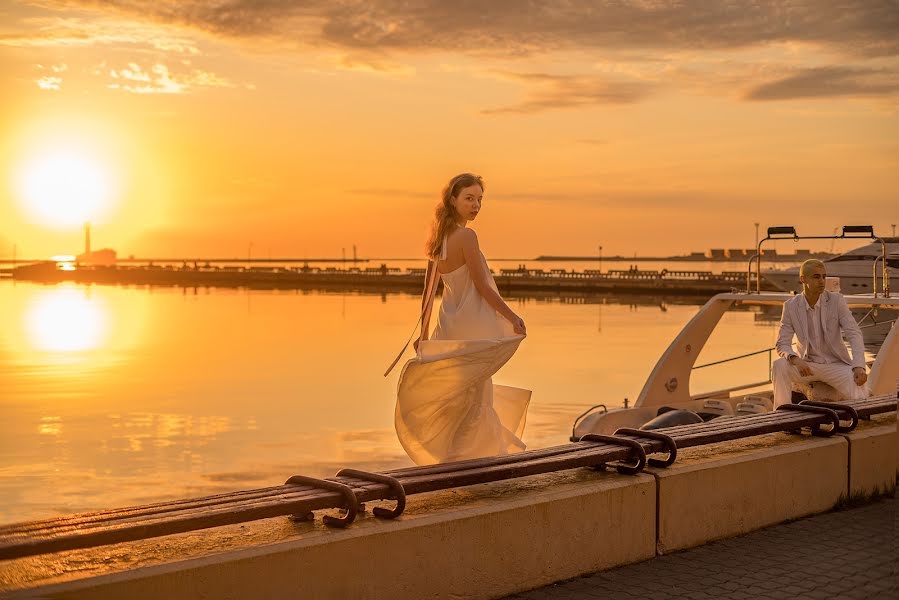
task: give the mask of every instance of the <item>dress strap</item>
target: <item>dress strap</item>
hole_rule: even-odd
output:
[[[425,278],[425,283],[422,296],[422,308],[420,316],[409,338],[399,353],[384,373],[385,378],[390,373],[402,357],[415,335],[416,330],[418,330],[419,324],[422,324],[419,341],[427,339],[427,329],[435,297],[438,284],[440,279],[438,266],[436,260],[429,260]]]

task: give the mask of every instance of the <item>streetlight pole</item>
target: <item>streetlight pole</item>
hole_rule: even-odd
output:
[[[599,273],[601,276],[602,268],[602,245],[598,245],[599,255]]]
[[[892,232],[892,236],[895,237],[896,235],[896,224],[891,224]]]
[[[759,228],[760,224],[759,222],[755,222],[754,224],[755,228],[755,245],[756,249],[758,247],[759,237]]]

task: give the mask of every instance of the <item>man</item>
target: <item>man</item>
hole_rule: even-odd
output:
[[[868,396],[863,340],[861,332],[842,295],[838,293],[825,291],[826,275],[825,265],[821,261],[812,259],[804,262],[800,269],[800,280],[803,285],[803,293],[785,301],[776,349],[781,358],[773,362],[774,406],[791,403],[792,383],[799,381],[822,381],[834,387],[843,399],[862,399]],[[852,350],[851,358],[843,342],[842,333],[847,337]],[[798,342],[798,354],[793,347],[794,334]]]

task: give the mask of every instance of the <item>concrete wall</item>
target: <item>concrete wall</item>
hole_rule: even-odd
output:
[[[859,430],[842,436],[849,442],[849,472],[848,491],[850,496],[860,494],[869,494],[894,490],[897,470],[897,431],[895,423]]]
[[[662,554],[699,545],[712,540],[739,535],[790,519],[825,511],[831,508],[847,490],[848,442],[837,436],[828,439],[814,438],[791,444],[718,459],[703,459],[678,463],[665,470],[653,470],[658,482],[658,552]]]

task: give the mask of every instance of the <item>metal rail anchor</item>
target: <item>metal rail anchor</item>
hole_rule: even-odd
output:
[[[675,440],[669,436],[659,432],[642,430],[629,428],[621,428],[615,431],[615,435],[629,435],[662,441],[669,455],[665,460],[651,458],[648,459],[648,464],[653,467],[666,468],[675,462],[677,454],[677,446]]]
[[[811,432],[813,436],[822,437],[828,437],[837,432],[840,426],[839,415],[833,410],[828,408],[803,404],[784,404],[777,407],[774,411],[789,411],[815,413],[826,416],[830,419],[832,427],[828,430],[822,430],[819,423],[811,426]]]
[[[360,480],[388,484],[393,494],[385,499],[396,499],[396,506],[390,510],[380,507],[373,508],[372,512],[377,517],[388,519],[392,519],[401,515],[405,508],[406,502],[406,496],[405,491],[400,481],[392,477],[386,475],[353,469],[345,468],[337,472],[336,476],[352,477]]]
[[[588,434],[581,437],[579,441],[587,441],[602,442],[613,445],[629,447],[637,453],[637,463],[634,465],[614,465],[619,473],[631,475],[637,474],[643,470],[647,462],[646,453],[642,445],[637,441],[619,437],[597,434]],[[605,463],[598,463],[597,467],[601,469],[605,469]]]
[[[852,431],[857,427],[860,418],[857,411],[854,407],[848,405],[835,403],[807,400],[800,402],[800,405],[821,407],[825,408],[829,408],[835,411],[843,410],[850,415],[850,424],[846,426],[840,424],[837,428],[837,432],[842,433],[847,433]]]
[[[342,528],[347,526],[354,521],[357,513],[357,498],[351,487],[338,482],[299,475],[294,475],[285,482],[285,485],[305,485],[317,488],[340,493],[343,497],[345,506],[346,514],[341,517],[335,517],[327,515],[322,518],[325,525]],[[296,516],[296,520],[309,520],[310,513]]]

